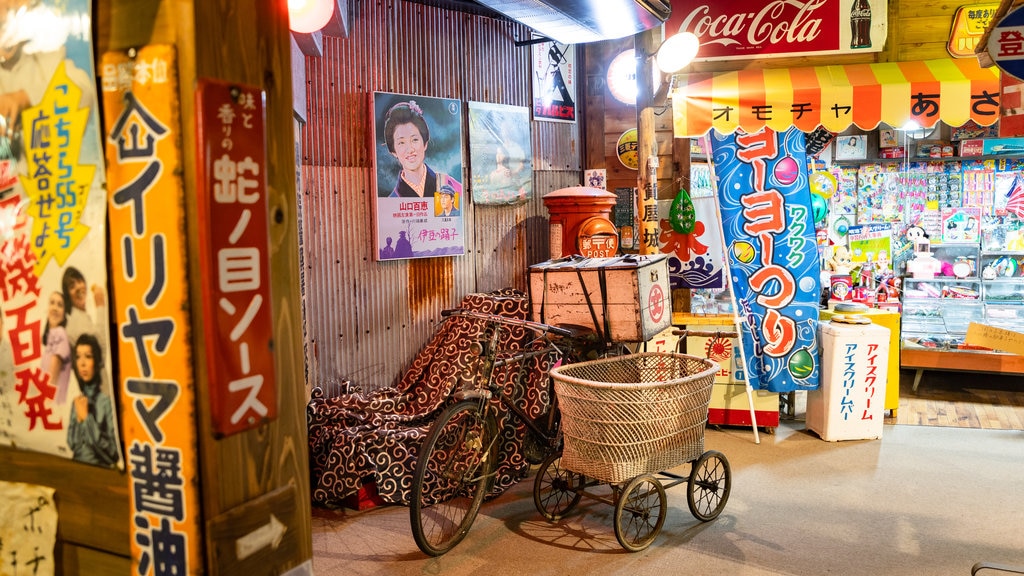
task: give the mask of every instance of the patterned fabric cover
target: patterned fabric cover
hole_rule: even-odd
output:
[[[419,447],[433,421],[444,407],[454,402],[453,393],[477,372],[481,358],[470,353],[470,344],[477,340],[484,326],[484,322],[462,317],[451,317],[443,322],[428,344],[421,350],[397,386],[362,394],[348,382],[345,393],[328,398],[320,387],[315,388],[307,407],[312,495],[313,503],[334,508],[366,482],[375,482],[382,501],[395,504],[408,504],[413,472]],[[539,357],[527,363],[527,376],[516,386],[517,365],[495,370],[495,377],[532,419],[542,416],[550,405],[550,385],[546,373],[552,358]],[[530,470],[522,448],[527,431],[525,425],[499,405],[498,423],[501,437],[497,475],[490,497],[496,496],[526,476]],[[505,290],[486,294],[470,294],[463,299],[460,308],[523,319],[527,318],[528,298],[519,291]],[[514,327],[499,348],[505,350],[519,350],[530,341],[531,331]]]

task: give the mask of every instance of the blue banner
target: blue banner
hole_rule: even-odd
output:
[[[766,128],[754,134],[736,133],[721,137],[716,133],[711,136],[715,172],[730,279],[740,321],[744,363],[748,371],[747,378],[752,388],[780,392],[815,389],[819,381],[819,364],[817,324],[820,295],[820,272],[806,166],[805,135],[796,129],[781,134]]]

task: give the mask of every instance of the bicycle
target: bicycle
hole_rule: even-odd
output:
[[[432,557],[442,555],[462,541],[471,527],[496,473],[498,450],[497,414],[500,405],[527,427],[525,451],[528,463],[537,464],[561,450],[561,439],[557,401],[550,378],[546,378],[550,403],[546,415],[535,421],[507,395],[493,377],[496,368],[518,364],[517,382],[522,382],[531,359],[548,354],[551,366],[559,359],[570,359],[582,350],[593,349],[594,335],[588,332],[478,312],[457,309],[442,311],[442,317],[458,316],[477,319],[486,322],[481,338],[470,349],[482,358],[481,365],[470,385],[455,393],[456,402],[444,409],[430,429],[421,446],[414,471],[410,507],[410,518],[414,539],[421,550]],[[532,332],[535,336],[519,350],[500,350],[499,345],[502,334],[513,327],[522,327]]]

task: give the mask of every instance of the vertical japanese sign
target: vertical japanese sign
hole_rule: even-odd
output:
[[[0,556],[0,576],[17,576],[21,573],[42,576],[55,574],[54,548],[56,539],[58,516],[54,500],[54,490],[48,487],[21,483],[0,482]]]
[[[215,435],[225,436],[258,426],[276,417],[278,404],[272,345],[272,326],[269,273],[264,97],[262,89],[202,78],[198,83],[196,109],[198,144],[197,170],[201,268],[210,285],[203,302],[210,387],[210,405]]]
[[[121,413],[125,440],[131,510],[130,527],[134,574],[191,573],[201,569],[194,385],[189,330],[184,191],[180,175],[182,167],[178,128],[180,115],[174,47],[154,45],[130,51],[104,53],[100,66],[105,115],[111,257],[117,303],[115,318],[119,338]]]
[[[748,380],[752,388],[780,392],[818,388],[819,374],[817,323],[820,294],[819,266],[807,176],[804,134],[795,128],[781,134],[767,128],[755,133],[714,134],[711,138],[725,244],[728,252],[729,275],[740,321],[744,364],[748,369]]]
[[[105,467],[122,465],[111,377],[106,265],[106,208],[93,67],[90,27],[72,28],[68,22],[90,22],[90,3],[82,0],[35,2],[1,14],[0,36],[13,47],[0,67],[0,98],[6,104],[0,112],[0,316],[0,371],[9,375],[0,380],[0,443],[46,452]]]
[[[575,49],[573,45],[549,41],[536,43],[532,46],[533,94],[533,120],[576,122],[577,100],[575,77],[576,69]]]
[[[461,255],[465,253],[464,222],[465,199],[462,183],[463,164],[461,102],[454,100],[376,92],[373,96],[375,156],[375,217],[374,254],[377,260],[390,260]]]
[[[469,124],[470,164],[472,168],[472,192],[474,205],[488,205],[521,204],[531,199],[533,179],[529,108],[479,102],[469,102]]]

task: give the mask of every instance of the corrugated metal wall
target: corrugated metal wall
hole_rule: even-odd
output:
[[[466,206],[466,256],[378,262],[372,258],[373,147],[371,94],[376,91],[393,92],[522,106],[530,106],[530,47],[515,47],[515,41],[529,38],[529,29],[518,24],[396,0],[358,1],[351,2],[351,30],[348,38],[323,37],[323,58],[306,57],[308,124],[302,129],[301,208],[309,385],[326,385],[346,378],[367,391],[393,384],[435,329],[441,309],[455,306],[465,294],[510,287],[526,291],[528,265],[548,259],[547,216],[541,197],[549,191],[581,183],[580,124],[532,122],[534,198],[523,206]],[[464,183],[471,182],[468,172],[461,175]]]

